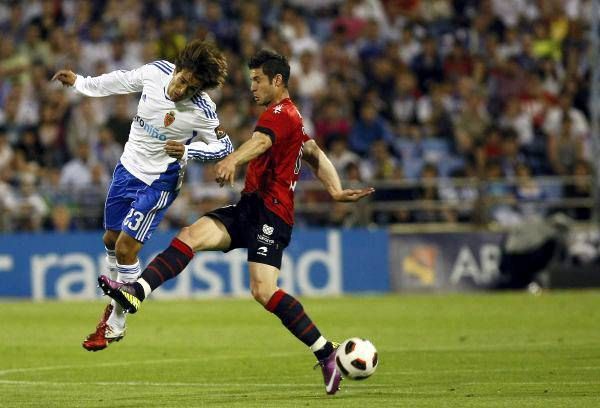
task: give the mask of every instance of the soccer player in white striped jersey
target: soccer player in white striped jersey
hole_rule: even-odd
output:
[[[141,92],[137,113],[132,122],[129,137],[119,163],[115,169],[105,204],[103,237],[110,274],[123,282],[134,282],[141,272],[138,254],[144,243],[149,239],[178,193],[187,160],[194,159],[207,162],[220,160],[233,151],[232,143],[226,133],[221,130],[214,103],[205,91],[222,85],[227,74],[227,65],[223,54],[212,44],[195,39],[187,44],[174,63],[162,60],[156,61],[130,71],[116,71],[96,77],[83,77],[68,70],[60,70],[52,78],[86,96],[94,97]],[[125,335],[125,314],[120,305],[113,301],[106,307],[96,330],[84,339],[82,346],[89,351],[102,350]]]

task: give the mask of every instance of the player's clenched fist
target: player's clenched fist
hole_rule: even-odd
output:
[[[172,140],[167,140],[165,146],[165,151],[169,156],[174,158],[181,159],[183,156],[185,152],[185,145],[182,143]]]
[[[60,81],[63,85],[68,86],[72,86],[75,84],[76,78],[76,74],[73,72],[69,70],[58,70],[60,71],[56,72],[52,78],[52,80],[56,80]]]

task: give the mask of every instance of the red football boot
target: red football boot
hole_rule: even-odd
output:
[[[110,343],[119,341],[125,336],[125,331],[120,332],[116,332],[106,323],[111,314],[113,309],[113,304],[108,304],[105,309],[103,315],[94,332],[88,335],[82,343],[82,346],[89,351],[97,351],[105,349]]]

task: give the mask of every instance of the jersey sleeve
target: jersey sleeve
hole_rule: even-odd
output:
[[[302,142],[304,143],[312,139],[312,138],[306,131],[304,126],[303,125],[301,129],[302,133]]]
[[[76,91],[84,95],[92,97],[100,97],[118,94],[123,94],[141,92],[143,88],[144,72],[146,66],[129,71],[120,70],[112,72],[95,77],[84,77],[78,74],[74,86]]]
[[[269,136],[274,145],[276,141],[280,142],[286,138],[288,132],[286,123],[285,116],[281,114],[276,114],[272,112],[272,109],[268,109],[261,115],[255,127],[255,131],[263,133]]]
[[[185,155],[189,159],[195,159],[203,162],[220,160],[234,151],[233,146],[228,135],[225,134],[225,136],[208,142],[198,141],[186,145],[186,151]]]

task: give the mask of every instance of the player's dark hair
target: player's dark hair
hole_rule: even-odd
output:
[[[191,71],[196,79],[202,83],[202,90],[206,90],[218,87],[224,83],[227,75],[227,63],[224,55],[214,44],[204,41],[196,39],[189,42],[179,54],[175,61],[176,69],[178,72],[184,69]]]
[[[282,75],[284,86],[287,88],[290,75],[290,67],[286,57],[272,51],[263,49],[259,51],[249,59],[248,66],[251,69],[257,69],[261,67],[265,75],[271,80],[278,74]]]

